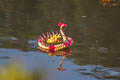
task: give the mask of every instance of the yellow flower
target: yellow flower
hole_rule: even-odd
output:
[[[46,41],[48,42],[46,43],[56,43],[59,38],[60,40],[61,36],[59,35],[53,35],[53,37],[52,37]]]
[[[52,38],[50,39],[49,40],[48,38],[47,43],[54,43],[54,39]]]
[[[57,36],[55,35],[53,35],[53,38],[57,38]]]
[[[60,39],[62,37],[59,35],[57,35],[57,38]]]

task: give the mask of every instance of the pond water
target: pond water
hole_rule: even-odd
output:
[[[27,68],[27,69],[32,70],[36,68],[43,69],[47,76],[44,80],[119,80],[120,78],[120,36],[120,7],[119,5],[114,7],[104,7],[100,5],[99,0],[89,1],[91,0],[35,0],[0,0],[0,67],[4,66],[14,60],[19,61],[24,64]],[[36,48],[38,47],[37,43],[37,39],[38,39],[40,34],[44,32],[60,30],[57,26],[57,25],[59,21],[61,21],[68,24],[68,25],[64,30],[64,31],[66,35],[71,37],[74,41],[74,43],[71,47],[72,51],[71,55],[66,56],[66,58],[64,61],[63,65],[62,65],[66,70],[62,72],[62,71],[57,70],[59,63],[62,58],[62,56],[50,56],[44,52],[42,52]]]

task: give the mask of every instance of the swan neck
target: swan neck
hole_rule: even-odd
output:
[[[63,41],[67,40],[66,39],[66,37],[62,29],[64,25],[61,25],[60,30],[61,36],[62,34]]]

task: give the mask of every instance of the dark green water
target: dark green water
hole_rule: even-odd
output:
[[[89,1],[91,0],[0,0],[0,66],[2,66],[12,60],[19,60],[25,64],[28,68],[32,69],[36,67],[45,67],[48,74],[49,75],[48,80],[103,80],[119,80],[120,78],[120,23],[120,7],[119,5],[115,7],[110,8],[108,7],[103,7],[103,6],[99,4],[99,0]],[[63,72],[60,72],[56,70],[57,67],[61,58],[62,57],[52,57],[45,54],[41,54],[37,48],[37,40],[40,34],[44,32],[51,31],[51,30],[55,31],[59,29],[57,25],[59,21],[63,21],[63,22],[68,24],[68,26],[65,30],[65,34],[68,36],[72,37],[74,41],[74,43],[72,47],[72,55],[67,57],[63,65],[67,70]]]

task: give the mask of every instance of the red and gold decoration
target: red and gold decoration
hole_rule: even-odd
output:
[[[43,33],[38,40],[38,47],[40,50],[47,51],[54,51],[52,52],[56,51],[61,50],[68,47],[72,45],[73,41],[71,38],[67,37],[66,36],[63,31],[63,27],[66,27],[68,25],[60,22],[59,22],[58,26],[60,27],[60,31],[58,32],[48,32],[45,34]]]
[[[118,4],[117,0],[100,0],[100,4],[104,5],[102,6],[113,7],[118,5]]]

